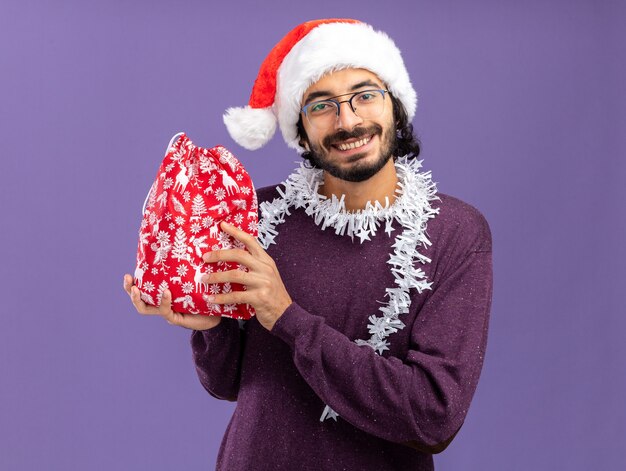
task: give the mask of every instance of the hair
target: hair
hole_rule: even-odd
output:
[[[396,132],[396,141],[393,150],[394,161],[400,156],[407,156],[409,160],[419,157],[420,151],[420,143],[414,132],[413,125],[409,122],[406,110],[404,106],[399,99],[389,92],[389,96],[393,105],[393,114],[394,122],[397,123]],[[302,147],[307,138],[306,132],[304,128],[302,115],[300,115],[297,126],[299,142]],[[307,150],[301,154],[307,165],[311,168],[318,168],[310,158],[311,152]]]

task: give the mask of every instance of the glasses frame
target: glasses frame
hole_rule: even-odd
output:
[[[389,91],[385,89],[368,89],[355,92],[348,93],[335,96],[321,100],[314,101],[302,107],[300,111],[304,114],[306,118],[313,127],[318,127],[311,120],[307,111],[310,107],[321,103],[330,102],[334,103],[336,106],[336,120],[339,116],[341,111],[341,104],[346,102],[349,104],[350,108],[354,114],[362,119],[372,119],[381,115],[384,111],[384,106],[385,94],[389,93]],[[378,116],[370,118],[364,118],[358,115],[357,111],[353,105],[352,101],[356,96],[368,92],[377,92],[381,94],[383,99],[383,107],[380,114]],[[343,100],[337,100],[337,98],[345,97],[346,96],[350,96],[350,98]]]

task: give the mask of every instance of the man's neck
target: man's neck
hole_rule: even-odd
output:
[[[333,195],[339,199],[344,195],[345,207],[347,211],[357,211],[365,208],[369,200],[372,204],[377,201],[384,206],[386,196],[389,200],[389,204],[393,204],[396,198],[395,193],[398,180],[396,171],[393,159],[390,159],[383,168],[368,180],[361,182],[351,182],[339,179],[324,171],[324,184],[320,187],[319,192],[323,195],[329,198]]]

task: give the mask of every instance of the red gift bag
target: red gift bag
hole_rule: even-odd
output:
[[[251,178],[236,157],[221,145],[208,149],[194,145],[183,132],[173,137],[145,202],[140,230],[134,279],[145,303],[156,306],[160,305],[164,289],[171,290],[174,311],[183,313],[222,316],[248,320],[255,312],[249,304],[212,304],[207,301],[208,295],[244,290],[244,286],[234,283],[206,284],[201,281],[203,274],[239,269],[247,271],[245,266],[232,262],[204,263],[201,254],[211,250],[234,248],[246,249],[244,245],[221,230],[218,223],[225,221],[256,237],[258,221],[256,193]]]

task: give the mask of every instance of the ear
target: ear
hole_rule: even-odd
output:
[[[310,151],[309,145],[307,139],[301,137],[298,143],[298,144],[308,152],[309,151]]]

